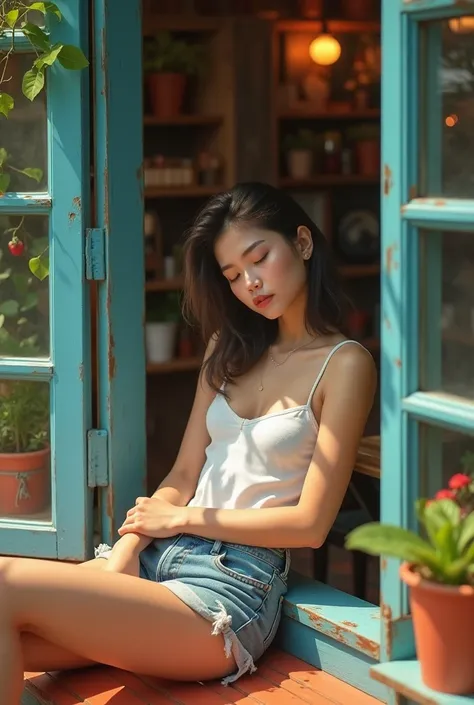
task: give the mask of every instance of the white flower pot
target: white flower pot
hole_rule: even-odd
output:
[[[287,158],[288,172],[291,179],[306,179],[311,176],[313,164],[313,154],[311,150],[303,150],[296,149],[288,151]]]
[[[167,362],[173,358],[175,349],[177,326],[177,322],[154,322],[146,324],[146,346],[147,360],[152,363]]]

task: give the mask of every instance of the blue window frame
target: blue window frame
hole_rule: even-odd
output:
[[[445,0],[420,0],[416,2],[383,0],[383,68],[382,323],[382,521],[410,528],[415,525],[414,500],[419,496],[428,496],[440,488],[474,448],[474,376],[471,372],[474,337],[474,314],[466,302],[474,299],[474,277],[468,277],[468,262],[474,262],[474,166],[469,145],[474,125],[463,99],[474,90],[473,76],[465,68],[467,42],[473,42],[474,6]],[[399,579],[397,560],[382,561],[381,582],[381,661],[413,658],[415,651],[406,589]],[[450,466],[449,458],[455,453],[456,463]]]
[[[28,421],[37,425],[30,429],[34,435],[49,426],[50,456],[34,469],[16,466],[17,456],[2,465],[3,497],[12,496],[11,505],[5,504],[0,512],[0,553],[68,559],[81,559],[92,540],[92,494],[86,483],[87,452],[86,431],[91,425],[90,375],[91,365],[89,325],[90,318],[89,293],[84,274],[84,233],[89,211],[90,182],[88,128],[88,71],[66,71],[53,67],[49,72],[44,98],[38,97],[31,105],[21,99],[8,120],[2,120],[0,143],[9,152],[15,151],[15,139],[21,141],[17,156],[27,158],[30,146],[44,173],[35,192],[22,191],[24,182],[0,198],[1,239],[5,246],[5,230],[20,225],[18,233],[26,244],[29,256],[49,246],[50,275],[40,283],[34,278],[28,285],[28,256],[1,261],[0,268],[5,277],[10,263],[15,278],[16,296],[8,299],[0,292],[3,328],[15,329],[15,336],[0,338],[0,407],[13,418],[13,400],[18,413],[20,403],[27,405],[29,412],[21,417],[22,431]],[[58,3],[64,18],[49,29],[53,41],[80,46],[88,55],[87,3],[76,0]],[[23,333],[18,333],[18,319],[24,314],[28,323],[28,312],[41,307],[43,315],[31,323],[37,328],[36,345],[19,349],[11,345],[26,341]],[[20,69],[31,46],[19,36],[12,62]],[[44,422],[45,407],[50,420]],[[22,165],[37,168],[37,163]],[[0,285],[6,291],[4,278]]]
[[[12,388],[20,399],[46,410],[51,457],[26,471],[13,459],[3,472],[0,446],[0,553],[75,560],[91,558],[94,543],[116,541],[117,529],[136,497],[146,493],[145,355],[144,350],[144,275],[143,254],[141,13],[139,0],[129,0],[126,12],[112,11],[110,0],[97,0],[89,16],[88,5],[80,0],[57,1],[63,20],[48,27],[52,41],[79,46],[88,55],[88,35],[92,28],[91,71],[66,71],[54,65],[49,71],[46,89],[31,105],[20,97],[8,123],[3,121],[0,142],[10,152],[15,141],[19,160],[29,158],[29,146],[39,163],[20,165],[42,167],[36,192],[25,192],[23,184],[0,198],[0,223],[7,231],[21,223],[20,235],[28,246],[24,256],[5,255],[14,274],[30,280],[35,298],[26,299],[27,307],[39,309],[38,299],[42,302],[41,334],[35,347],[12,351],[1,338],[4,319],[14,317],[11,300],[4,301],[0,292],[0,424],[2,409],[12,415]],[[50,275],[41,282],[28,274],[28,257],[49,248]],[[15,41],[14,61],[28,69],[24,56],[32,47],[21,35]],[[123,36],[128,40],[127,73],[123,73]],[[96,319],[96,347],[92,349],[91,322]],[[0,287],[4,287],[5,262],[0,261]],[[17,125],[26,122],[29,133],[20,137]],[[2,505],[2,478],[9,485]],[[12,236],[0,231],[3,245]],[[88,93],[91,74],[93,94]],[[97,372],[92,390],[93,367]]]

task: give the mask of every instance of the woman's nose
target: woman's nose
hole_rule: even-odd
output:
[[[247,286],[249,290],[250,291],[254,291],[259,289],[262,287],[262,283],[261,279],[256,276],[251,276],[247,275]]]

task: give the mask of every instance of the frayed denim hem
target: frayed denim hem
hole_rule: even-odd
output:
[[[216,599],[217,610],[213,611],[186,585],[178,580],[169,580],[160,584],[167,588],[198,614],[212,623],[212,635],[222,634],[224,638],[224,650],[227,657],[233,656],[237,667],[236,672],[222,679],[221,684],[227,685],[235,681],[246,673],[252,673],[257,670],[252,657],[239,640],[235,632],[231,628],[232,616],[228,615],[222,602]]]

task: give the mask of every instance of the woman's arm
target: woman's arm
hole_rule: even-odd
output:
[[[348,486],[355,462],[358,448],[373,401],[376,387],[376,371],[374,362],[367,352],[356,346],[350,346],[340,351],[331,361],[321,383],[323,402],[317,442],[298,505],[293,507],[244,510],[227,510],[187,507],[182,510],[182,531],[213,539],[269,547],[318,547],[322,545],[338,513]]]

